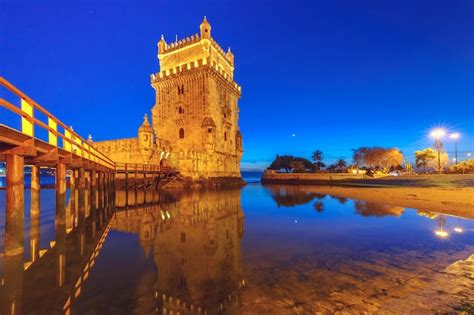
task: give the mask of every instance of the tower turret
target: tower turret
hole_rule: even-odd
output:
[[[211,37],[211,26],[207,20],[206,16],[204,16],[204,18],[200,26],[200,28],[201,38],[208,39],[212,38]]]
[[[167,44],[165,40],[163,35],[161,35],[161,38],[159,42],[158,43],[158,50],[159,54],[164,53],[164,52],[166,48]]]
[[[140,150],[145,161],[148,161],[153,153],[152,147],[153,145],[153,129],[149,123],[147,114],[144,115],[144,120],[138,131],[138,138]]]
[[[226,57],[231,64],[234,65],[234,56],[229,46],[228,49],[226,53]]]

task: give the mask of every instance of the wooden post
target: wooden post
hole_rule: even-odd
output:
[[[97,191],[97,180],[96,176],[97,176],[95,169],[90,171],[91,185],[91,192],[90,196],[91,202],[91,209],[92,229],[92,237],[94,238],[96,234],[97,226],[96,227],[97,221],[96,223],[97,217],[97,201],[96,197]]]
[[[84,255],[85,237],[85,210],[86,204],[85,206],[86,192],[86,181],[84,168],[80,166],[79,171],[78,181],[79,197],[78,226],[79,232],[79,247],[80,255]]]
[[[77,227],[78,221],[79,198],[78,183],[78,173],[77,169],[72,171],[72,176],[74,184],[74,192],[73,190],[74,196],[74,200],[70,200],[73,206],[71,209],[73,212],[74,221],[73,224],[74,227]],[[72,190],[71,192],[71,197],[72,195]]]
[[[117,175],[116,171],[113,171],[112,174],[112,194],[113,198],[112,199],[113,203],[113,207],[115,211],[115,206],[117,201],[116,198],[116,193],[117,189],[116,185],[117,181]]]
[[[5,235],[4,248],[6,256],[11,256],[23,254],[24,250],[24,169],[24,157],[19,155],[6,155],[6,207],[5,230]]]
[[[109,211],[110,203],[109,205],[110,200],[109,181],[109,175],[108,171],[104,173],[104,187],[105,195],[104,193],[105,199],[105,209],[106,219],[108,216]]]
[[[103,188],[103,175],[102,171],[98,171],[97,177],[98,197],[98,208],[99,214],[98,212],[99,220],[99,225],[101,228],[103,222],[102,217],[104,211],[103,194],[104,193]]]
[[[38,165],[33,165],[31,175],[31,195],[30,218],[30,245],[31,259],[33,262],[38,259],[39,253],[40,229],[40,169]]]
[[[74,206],[75,208],[75,187],[74,174],[74,170],[70,170],[69,184],[69,188],[70,194],[69,202],[66,208],[66,230],[72,229],[73,225],[73,221],[75,212]]]
[[[135,192],[134,190],[135,196],[135,206],[138,205],[138,165],[135,164],[134,167],[135,169],[134,176]]]
[[[156,202],[155,201],[156,196],[156,186],[155,188],[156,180],[156,165],[153,164],[152,169],[152,175],[153,173],[152,182],[152,187],[151,185],[152,193],[152,203]]]
[[[128,165],[126,162],[125,167],[125,207],[127,207],[129,203],[128,200]]]
[[[66,250],[65,245],[66,247],[66,165],[63,163],[58,163],[56,167],[56,203],[55,226],[55,235],[56,257],[56,283],[59,288],[65,283]]]

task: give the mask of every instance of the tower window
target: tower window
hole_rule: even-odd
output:
[[[185,135],[184,129],[182,128],[180,128],[179,131],[179,137],[180,139],[184,139]]]
[[[184,108],[180,106],[179,108],[178,106],[178,113],[180,114],[184,114]]]
[[[208,133],[212,133],[212,128],[208,128]]]
[[[224,141],[227,141],[227,132],[224,132]]]
[[[178,87],[178,95],[184,95],[184,84],[183,84],[179,86]]]

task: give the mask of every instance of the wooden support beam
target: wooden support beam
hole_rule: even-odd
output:
[[[78,215],[78,219],[79,241],[79,249],[80,255],[84,255],[85,237],[85,228],[86,194],[86,183],[85,172],[84,168],[79,168],[78,174],[79,206]]]
[[[11,256],[23,254],[24,250],[24,157],[19,155],[10,155],[6,155],[6,207],[5,230],[5,235],[4,248],[6,256]]]
[[[91,202],[91,209],[92,229],[92,236],[94,239],[96,234],[97,228],[97,174],[96,170],[92,169],[90,172],[91,184],[91,198],[90,196]]]
[[[31,169],[31,194],[30,217],[30,245],[31,259],[33,262],[37,260],[39,256],[40,230],[40,167],[34,164]]]
[[[29,138],[18,145],[13,145],[4,143],[0,143],[0,154],[18,155],[25,156],[36,156],[37,152],[35,145],[35,141],[33,138]]]
[[[66,264],[66,189],[66,165],[62,163],[58,163],[56,167],[56,204],[55,225],[56,269],[56,284],[59,288],[64,285],[66,272],[65,270]]]
[[[54,148],[45,153],[39,154],[32,160],[36,163],[52,163],[57,164],[59,161],[59,155],[58,148]]]

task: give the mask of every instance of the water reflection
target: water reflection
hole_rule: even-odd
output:
[[[244,231],[244,218],[240,202],[240,190],[228,190],[224,191],[198,191],[186,194],[160,194],[160,202],[155,204],[128,208],[117,211],[112,220],[112,229],[117,231],[137,234],[144,255],[152,258],[157,271],[153,294],[156,298],[155,307],[165,312],[182,313],[193,311],[211,314],[217,313],[238,306],[239,290],[244,282],[242,273],[240,241]],[[125,197],[124,192],[119,192],[118,204],[124,202],[119,199]]]
[[[302,191],[298,186],[268,186],[267,188],[270,192],[272,198],[276,203],[280,207],[290,207],[307,204],[316,198],[316,199],[320,201],[327,195],[321,194]],[[321,210],[317,212],[322,212]],[[315,209],[317,208],[315,205]]]
[[[314,210],[318,213],[324,212],[326,195],[322,194],[304,191],[298,186],[276,186],[268,185],[266,187],[270,193],[272,198],[279,207],[290,207],[307,204],[313,201],[312,205]],[[356,213],[362,216],[372,216],[376,217],[393,216],[399,216],[404,213],[404,208],[385,204],[360,200],[354,200],[354,208]],[[347,203],[348,199],[341,197],[331,197],[343,205]]]
[[[354,205],[356,213],[365,216],[383,217],[386,216],[394,216],[399,217],[404,212],[405,208],[384,204],[359,200],[354,201]]]
[[[73,186],[68,193],[70,197],[66,204],[66,187],[62,186],[51,207],[51,199],[46,200],[48,207],[40,207],[39,191],[32,191],[30,199],[29,207],[25,207],[25,212],[29,214],[29,221],[23,222],[22,226],[26,231],[21,231],[25,236],[24,254],[14,255],[3,254],[0,258],[1,273],[2,277],[0,291],[0,314],[53,314],[68,313],[71,305],[80,294],[82,283],[87,279],[104,242],[110,227],[108,226],[113,208],[113,203],[98,209],[95,202],[91,202],[92,198],[97,199],[86,182],[80,182],[77,187]],[[54,189],[40,192],[42,196],[54,195]],[[103,221],[99,223],[95,212],[103,217]],[[5,232],[11,232],[9,226],[5,226]],[[48,220],[40,220],[40,216],[46,217]],[[30,191],[26,191],[25,196],[29,195]],[[45,248],[44,243],[50,245]]]
[[[109,314],[136,313],[181,314],[266,313],[277,314],[300,313],[333,313],[339,311],[350,313],[402,313],[407,310],[437,311],[441,305],[446,312],[463,297],[474,296],[474,286],[468,272],[472,266],[467,258],[474,252],[473,222],[421,210],[415,211],[399,207],[305,192],[294,186],[263,187],[251,184],[242,190],[188,191],[175,192],[139,191],[118,191],[106,198],[103,191],[87,180],[72,185],[66,208],[56,207],[54,191],[41,201],[41,218],[28,208],[25,212],[25,255],[0,256],[2,283],[0,287],[0,314],[56,314],[70,312],[74,314]],[[437,235],[436,231],[446,231],[447,237]]]

